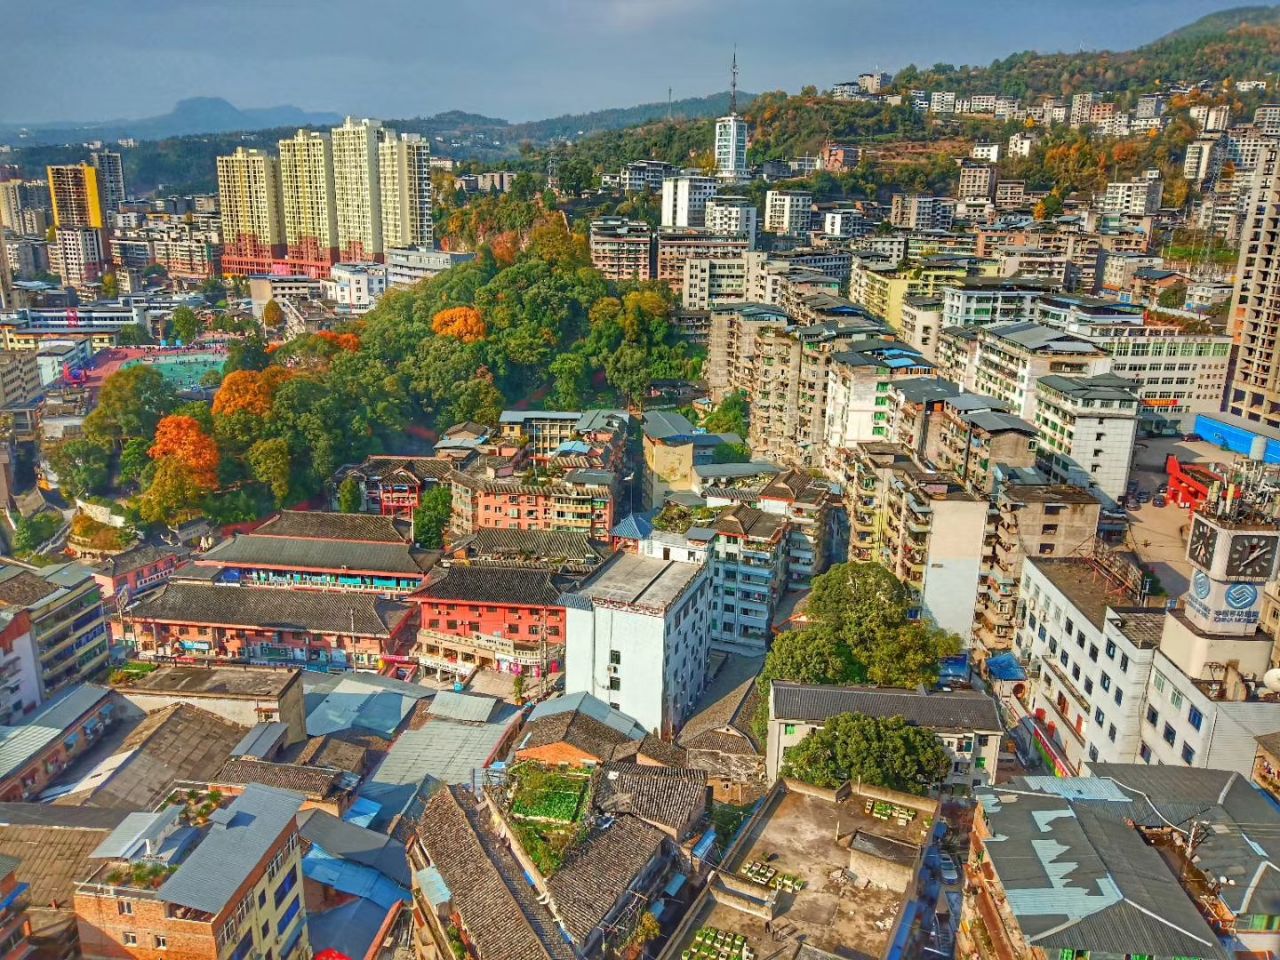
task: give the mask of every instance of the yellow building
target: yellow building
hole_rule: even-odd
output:
[[[280,176],[285,236],[290,260],[309,261],[325,258],[331,263],[338,247],[332,147],[329,135],[321,132],[299,130],[294,137],[279,141],[280,161]]]
[[[389,135],[379,143],[379,174],[382,205],[382,226],[383,242],[387,248],[406,248],[432,245],[433,235],[430,151],[429,142],[416,134],[403,134],[399,136]]]
[[[272,259],[282,253],[285,238],[283,220],[279,160],[262,150],[239,147],[233,155],[218,157],[217,164],[221,221],[224,240],[223,270],[230,274],[246,274],[267,271]]]
[[[378,166],[380,141],[392,131],[384,131],[380,120],[346,118],[342,126],[333,128],[331,138],[333,157],[336,216],[340,257],[344,261],[366,261],[382,254],[384,249],[381,186]]]
[[[101,229],[104,225],[103,207],[97,169],[87,164],[82,163],[71,165],[51,165],[47,167],[47,175],[54,216],[54,226],[61,228],[88,228]]]

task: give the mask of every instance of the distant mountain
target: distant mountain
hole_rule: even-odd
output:
[[[1155,42],[1184,39],[1190,39],[1223,34],[1245,25],[1253,26],[1280,25],[1280,5],[1258,5],[1233,8],[1209,14],[1166,35]]]
[[[35,124],[0,124],[0,141],[25,146],[71,143],[94,139],[112,141],[129,137],[140,140],[154,140],[182,136],[259,130],[263,128],[336,124],[342,120],[340,115],[327,112],[309,112],[290,105],[262,108],[238,108],[224,99],[213,97],[197,97],[182,100],[167,114],[145,118],[89,122],[58,122]]]

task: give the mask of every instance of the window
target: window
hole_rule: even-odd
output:
[[[1123,701],[1123,691],[1119,688],[1117,688],[1114,693],[1114,701],[1117,706],[1121,705]]]
[[[1203,715],[1199,709],[1192,705],[1189,710],[1188,719],[1192,727],[1197,731],[1201,730],[1203,719]]]
[[[125,946],[136,946],[138,942],[136,934],[129,932],[124,932],[122,935],[122,941]]]
[[[1170,691],[1170,695],[1169,697],[1171,705],[1176,709],[1180,709],[1184,699],[1182,693],[1175,689]]]
[[[1116,653],[1116,646],[1114,642],[1108,639],[1105,643],[1105,653],[1108,658],[1114,660]]]
[[[789,736],[795,734],[796,730],[796,724],[784,724],[783,730],[784,734]]]
[[[1181,753],[1182,760],[1188,765],[1193,765],[1195,758],[1195,750],[1188,744],[1184,743]]]
[[[154,935],[154,948],[161,950],[167,949],[167,937],[162,935]]]
[[[609,651],[609,663],[616,666],[621,664],[621,656],[620,651],[614,650]]]
[[[1086,695],[1091,694],[1093,690],[1094,686],[1093,682],[1091,678],[1086,677],[1084,681],[1084,691]]]
[[[1166,743],[1172,746],[1176,741],[1176,732],[1172,725],[1166,722],[1163,730],[1162,737]]]
[[[1140,743],[1139,755],[1143,762],[1150,763],[1151,757],[1151,748],[1144,742]]]
[[[275,907],[279,908],[288,894],[295,886],[297,879],[297,870],[291,869],[285,876],[278,885],[275,890],[273,896]]]
[[[1108,729],[1108,738],[1111,742],[1115,742],[1117,735],[1117,729],[1115,725],[1111,724]]]
[[[1104,692],[1110,690],[1111,682],[1109,675],[1105,673],[1100,674],[1099,682],[1101,687]]]
[[[1048,646],[1049,652],[1051,656],[1056,653],[1057,644],[1055,638],[1050,637],[1048,642]]]
[[[1122,673],[1126,672],[1129,664],[1129,659],[1127,654],[1121,654],[1119,668]]]
[[[117,902],[118,915],[133,915],[133,905],[131,901],[123,900]]]
[[[1099,651],[1096,645],[1091,644],[1088,653],[1089,659],[1095,663],[1098,659]]]
[[[1160,692],[1164,691],[1166,683],[1166,679],[1163,674],[1156,672],[1154,676],[1153,684],[1156,690]]]
[[[1094,716],[1095,722],[1101,725],[1105,722],[1105,717],[1103,711],[1099,708],[1095,708],[1095,712]]]
[[[1072,675],[1074,680],[1079,681],[1081,674],[1080,667],[1078,663],[1072,667]]]
[[[1091,745],[1088,750],[1088,754],[1090,761],[1095,762],[1099,759],[1099,753],[1096,746]]]
[[[277,936],[281,936],[300,911],[300,899],[296,896],[286,909],[277,922]]]
[[[1159,716],[1158,711],[1153,706],[1148,705],[1146,716],[1147,723],[1154,727],[1158,724]]]
[[[620,678],[613,676],[609,678],[608,689],[612,691],[620,691]]]

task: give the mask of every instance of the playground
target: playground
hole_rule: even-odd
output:
[[[156,347],[137,348],[115,348],[100,352],[94,359],[91,367],[84,371],[83,384],[90,390],[100,390],[103,382],[114,373],[127,367],[144,364],[152,367],[179,391],[199,388],[201,378],[211,370],[220,370],[225,358],[225,351],[212,350],[207,347],[168,349]]]

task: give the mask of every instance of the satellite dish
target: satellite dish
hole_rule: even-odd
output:
[[[1265,672],[1262,678],[1263,685],[1269,690],[1273,692],[1280,692],[1280,668],[1274,668]]]

